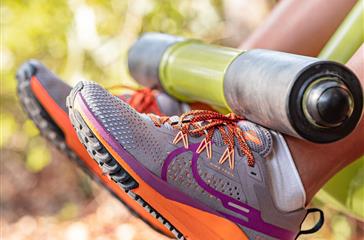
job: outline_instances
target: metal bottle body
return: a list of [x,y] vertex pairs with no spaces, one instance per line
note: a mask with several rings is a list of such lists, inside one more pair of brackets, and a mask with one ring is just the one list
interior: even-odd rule
[[281,53],[278,56],[276,52],[265,50],[256,49],[248,51],[234,61],[230,66],[225,76],[224,87],[224,94],[232,111],[264,126],[268,126],[273,129],[292,135],[297,136],[296,132],[290,124],[288,107],[291,89],[298,74],[304,67],[317,61],[317,59],[308,57],[298,58],[291,54]]
[[[279,52],[260,49],[250,50],[236,58],[230,65],[225,75],[224,84],[224,95],[229,106],[232,111],[262,125],[281,132],[297,137],[303,138],[311,141],[323,143],[337,140],[350,133],[360,119],[363,104],[361,87],[354,74],[344,66],[338,63],[320,60],[320,59]],[[329,124],[322,126],[320,122],[315,122],[307,113],[308,103],[306,95],[312,85],[324,80],[331,82],[339,82],[349,94],[354,93],[355,109],[350,109],[350,116],[335,127],[330,126]]]

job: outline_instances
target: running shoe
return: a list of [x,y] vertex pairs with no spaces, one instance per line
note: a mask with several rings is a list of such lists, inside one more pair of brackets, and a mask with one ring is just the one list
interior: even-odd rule
[[[177,239],[213,240],[272,239],[295,239],[299,234],[316,232],[323,223],[323,212],[318,209],[305,209],[306,204],[305,193],[301,180],[284,139],[281,134],[264,128],[233,114],[226,115],[204,110],[197,110],[185,113],[180,116],[162,117],[151,114],[141,114],[94,82],[80,82],[73,90],[67,100],[70,118],[79,136],[91,155],[113,180],[153,216],[173,230]],[[312,229],[301,231],[301,225],[307,214],[318,211],[320,219]]]
[[[18,81],[17,89],[20,101],[25,111],[39,129],[41,134],[46,138],[64,154],[76,162],[87,173],[96,181],[111,192],[114,196],[127,206],[132,213],[140,218],[155,229],[168,236],[173,236],[169,230],[161,223],[154,218],[142,207],[131,198],[128,195],[118,184],[105,175],[94,160],[89,155],[79,140],[74,130],[68,117],[68,112],[66,106],[66,98],[69,94],[72,88],[50,71],[43,65],[39,62],[32,60],[22,65],[18,71],[16,77]],[[181,113],[189,107],[174,100],[167,95],[148,89],[137,89],[129,87],[115,87],[111,89],[121,99],[127,102],[133,106],[139,111],[144,112],[152,112],[156,114],[169,115]]]

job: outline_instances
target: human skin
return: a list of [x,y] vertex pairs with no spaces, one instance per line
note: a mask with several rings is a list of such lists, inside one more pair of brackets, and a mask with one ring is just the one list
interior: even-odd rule
[[[304,187],[306,191],[307,203],[310,202],[313,197],[327,181],[342,169],[360,157],[364,155],[364,118],[362,118],[357,127],[348,137],[336,142],[328,144],[316,144],[306,141],[288,136],[285,137],[296,165],[301,177]],[[347,66],[358,76],[363,89],[364,83],[364,43],[361,46],[347,64]]]
[[240,47],[242,49],[262,48],[310,56],[317,56],[341,23],[345,17],[350,11],[358,0],[304,0],[282,0],[276,6],[261,26],[255,31],[244,41]]
[[[241,44],[240,48],[244,49],[263,48],[310,56],[317,56],[326,43],[355,4],[357,0],[333,0],[329,1],[319,0],[282,0],[275,8],[266,20],[246,41]],[[317,144],[289,136],[285,136],[303,183],[306,193],[306,197],[307,203],[311,201],[313,197],[323,186],[329,179],[346,166],[364,155],[364,119],[362,118],[356,129],[347,137],[337,142],[328,144]],[[364,86],[364,48],[362,45],[346,65],[353,70],[360,80],[362,87]]]

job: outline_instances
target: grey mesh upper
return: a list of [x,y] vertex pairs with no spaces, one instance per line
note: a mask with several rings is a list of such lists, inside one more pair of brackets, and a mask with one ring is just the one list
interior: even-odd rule
[[[254,167],[249,167],[246,158],[235,145],[235,169],[230,169],[228,161],[221,165],[218,162],[226,148],[217,130],[213,138],[213,150],[212,159],[208,159],[205,152],[201,153],[198,162],[198,172],[202,179],[211,187],[221,193],[231,197],[260,211],[262,219],[268,223],[297,233],[306,214],[306,210],[300,209],[290,212],[283,212],[277,209],[272,198],[269,175],[265,161],[266,157],[270,155],[273,143],[271,133],[267,129],[247,121],[241,121],[237,124],[244,132],[249,131],[253,132],[261,144],[251,141],[247,142],[253,153],[256,163]],[[120,145],[155,175],[160,177],[163,164],[168,154],[174,150],[183,146],[182,141],[175,145],[171,143],[179,131],[166,123],[160,127],[156,127],[147,115],[138,113],[127,104],[113,96],[96,84],[92,83],[85,83],[81,93],[91,111],[99,120],[105,129],[118,141]],[[215,210],[233,215],[238,215],[224,207],[219,199],[205,191],[193,178],[191,170],[191,152],[185,152],[174,159],[168,169],[167,176],[168,182],[182,192],[203,203]],[[241,226],[252,237],[256,235],[269,239],[273,238]],[[199,143],[203,140],[205,136],[189,136],[190,144]],[[179,117],[173,116],[171,121],[176,121]]]

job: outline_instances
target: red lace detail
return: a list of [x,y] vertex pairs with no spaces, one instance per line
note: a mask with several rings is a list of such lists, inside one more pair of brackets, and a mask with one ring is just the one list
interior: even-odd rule
[[139,89],[135,87],[128,86],[124,86],[120,85],[121,86],[116,86],[109,88],[108,89],[108,90],[117,89],[126,89],[134,91],[134,93],[132,93],[130,98],[127,98],[123,95],[118,96],[121,100],[125,101],[132,107],[137,111],[141,113],[152,113],[158,115],[162,115],[162,114],[158,105],[156,97],[156,92],[153,90],[149,88],[143,88]]
[[135,92],[131,97],[128,102],[129,106],[130,105],[139,112],[144,113],[153,113],[158,115],[162,115],[159,108],[157,101],[155,92],[151,89],[147,88],[142,88],[144,89],[136,90]]
[[157,116],[149,115],[156,126],[160,126],[166,122],[168,122],[174,127],[179,129],[180,131],[176,136],[173,143],[177,143],[182,140],[185,147],[188,148],[188,134],[197,135],[207,135],[196,151],[200,153],[206,149],[208,158],[212,158],[211,142],[215,130],[217,130],[221,133],[222,139],[227,148],[218,162],[222,164],[228,160],[229,162],[230,168],[234,168],[235,162],[234,152],[235,140],[236,139],[239,148],[247,158],[249,166],[254,166],[255,162],[252,152],[247,144],[245,136],[243,132],[237,124],[240,121],[245,119],[232,113],[225,115],[216,112],[205,110],[193,110],[182,115],[179,119],[178,123],[171,123],[168,117],[157,118]]

